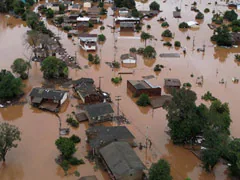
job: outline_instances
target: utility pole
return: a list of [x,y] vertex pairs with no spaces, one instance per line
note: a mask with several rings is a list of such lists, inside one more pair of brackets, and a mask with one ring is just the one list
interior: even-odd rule
[[119,116],[119,101],[121,100],[121,96],[115,96],[116,99],[115,99],[117,102],[117,116]]
[[100,76],[99,79],[99,89],[101,92],[101,79],[104,77]]
[[193,36],[193,49],[194,51],[195,43],[195,36]]

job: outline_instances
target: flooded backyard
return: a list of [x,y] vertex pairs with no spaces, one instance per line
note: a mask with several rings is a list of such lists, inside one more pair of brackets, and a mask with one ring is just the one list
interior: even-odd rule
[[[137,66],[133,68],[121,68],[116,71],[109,67],[105,62],[112,62],[116,52],[116,61],[120,61],[120,56],[128,52],[131,47],[144,47],[144,43],[140,39],[140,33],[120,33],[117,28],[115,33],[106,25],[113,25],[112,9],[108,7],[108,15],[103,21],[106,30],[100,31],[99,27],[95,27],[90,33],[105,34],[107,41],[98,47],[97,53],[101,60],[100,65],[90,65],[87,59],[88,53],[79,48],[76,36],[73,40],[67,37],[67,33],[60,30],[47,22],[47,28],[51,29],[54,33],[61,37],[61,42],[69,54],[77,57],[77,61],[82,69],[70,69],[69,76],[74,80],[83,77],[93,78],[97,87],[101,76],[101,88],[105,91],[110,93],[116,110],[116,103],[115,96],[121,96],[120,107],[121,112],[129,119],[130,124],[126,125],[136,138],[137,143],[145,143],[146,136],[150,138],[153,144],[151,149],[141,151],[135,148],[137,153],[145,165],[149,168],[152,162],[156,162],[160,157],[168,160],[171,166],[171,172],[174,179],[181,180],[187,178],[204,180],[223,179],[228,179],[225,165],[219,164],[211,174],[204,172],[201,166],[201,161],[189,151],[181,147],[173,145],[166,133],[167,128],[166,111],[162,109],[142,108],[136,105],[136,100],[127,91],[127,80],[139,80],[144,76],[155,75],[149,81],[155,85],[164,86],[164,78],[179,78],[183,84],[187,82],[192,83],[192,90],[198,94],[198,103],[202,103],[201,96],[208,91],[223,102],[229,103],[232,121],[231,128],[231,135],[240,138],[240,122],[238,113],[240,85],[232,82],[233,77],[239,77],[239,66],[234,60],[234,54],[240,53],[240,47],[228,49],[214,46],[210,40],[213,32],[206,24],[211,23],[212,10],[219,11],[228,10],[225,6],[210,4],[203,0],[198,2],[198,7],[202,12],[207,6],[211,13],[204,14],[205,18],[200,24],[200,28],[180,31],[178,27],[179,22],[194,20],[196,13],[190,10],[190,4],[194,1],[188,0],[168,0],[164,3],[160,1],[162,11],[158,16],[151,19],[142,20],[145,25],[152,25],[148,31],[144,25],[143,30],[154,36],[157,40],[148,40],[146,45],[152,45],[158,53],[156,60],[143,59],[142,56],[137,56]],[[17,148],[10,151],[7,155],[6,165],[0,165],[0,180],[16,179],[23,180],[40,179],[76,179],[75,175],[64,176],[63,170],[56,164],[55,159],[59,153],[55,145],[55,140],[60,136],[58,131],[59,125],[58,118],[53,114],[33,108],[28,102],[21,105],[17,105],[4,108],[0,108],[0,121],[6,121],[19,127],[22,133],[22,140]],[[25,45],[25,38],[28,27],[20,20],[0,14],[0,69],[9,69],[14,60],[20,57],[25,59],[29,58],[31,54]],[[86,159],[87,149],[85,130],[89,127],[87,123],[80,123],[79,128],[70,130],[70,134],[76,134],[81,138],[81,142],[77,146],[76,156],[84,159],[85,164],[77,167],[81,176],[90,175],[96,175],[99,180],[105,180],[109,179],[108,175]],[[165,30],[158,21],[159,17],[166,17],[169,24],[169,28],[175,35],[173,41],[181,41],[182,46],[188,51],[184,57],[182,50],[163,46],[161,33]],[[39,63],[32,62],[28,81],[24,81],[26,96],[22,99],[29,102],[28,94],[33,87],[40,87],[44,81]],[[78,101],[71,96],[59,114],[62,120],[63,126],[68,126],[65,122],[67,115],[74,111]],[[111,82],[111,78],[117,76],[119,72],[132,72],[134,73],[121,75],[123,80],[120,85],[115,85]],[[180,53],[180,58],[160,58],[159,53],[175,52]],[[137,10],[147,10],[152,0],[145,3],[136,2]],[[172,13],[181,3],[181,19],[174,19]],[[161,64],[165,67],[158,75],[152,70],[156,64]],[[204,83],[202,87],[196,86],[196,79],[199,75],[204,77]],[[196,48],[202,48],[204,44],[206,48],[205,53],[197,52]],[[223,85],[218,82],[222,79],[228,83]],[[114,51],[114,38],[117,47]],[[220,0],[218,4],[225,4]],[[193,48],[193,38],[195,44]],[[187,40],[188,35],[191,39]]]

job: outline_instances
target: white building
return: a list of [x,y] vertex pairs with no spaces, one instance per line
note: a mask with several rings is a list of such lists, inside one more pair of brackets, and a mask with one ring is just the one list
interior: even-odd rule
[[95,51],[97,48],[97,34],[80,34],[79,37],[80,42],[80,46],[83,50],[88,51]]

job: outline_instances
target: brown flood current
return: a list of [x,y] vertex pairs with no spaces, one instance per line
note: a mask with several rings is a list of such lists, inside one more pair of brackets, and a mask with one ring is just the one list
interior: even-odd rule
[[[171,143],[169,136],[165,133],[167,122],[165,117],[166,113],[163,109],[140,108],[135,104],[135,100],[127,93],[126,84],[127,79],[142,79],[142,76],[151,75],[156,77],[149,81],[154,84],[163,86],[164,78],[169,77],[178,78],[183,82],[190,82],[199,99],[206,91],[210,91],[218,98],[224,102],[228,102],[230,107],[232,120],[231,129],[231,136],[240,137],[238,113],[239,96],[240,86],[231,82],[232,77],[239,77],[239,67],[234,61],[234,54],[240,52],[240,48],[225,49],[213,46],[209,39],[213,32],[206,25],[211,22],[212,13],[205,14],[205,18],[197,30],[191,29],[183,32],[178,29],[179,22],[194,20],[196,13],[190,11],[190,4],[194,1],[182,0],[182,18],[178,20],[172,18],[172,11],[181,3],[177,0],[167,0],[166,4],[160,1],[163,12],[153,19],[143,21],[144,25],[151,24],[151,29],[146,31],[146,25],[142,29],[155,36],[157,40],[148,41],[147,44],[154,46],[159,54],[165,52],[177,52],[181,53],[181,58],[156,58],[156,60],[146,60],[139,56],[136,68],[122,68],[118,71],[114,71],[104,63],[114,61],[114,35],[106,25],[113,25],[113,17],[109,16],[104,19],[104,25],[106,29],[102,32],[107,38],[106,42],[98,47],[98,54],[102,60],[99,66],[92,65],[81,70],[70,70],[70,77],[74,79],[82,77],[90,77],[94,79],[97,86],[99,76],[103,76],[101,88],[105,91],[110,92],[115,105],[115,96],[121,95],[120,109],[132,123],[128,127],[135,136],[138,142],[144,142],[147,135],[152,140],[153,146],[151,150],[136,151],[147,167],[161,157],[167,159],[171,165],[172,175],[175,179],[180,180],[189,177],[193,179],[207,180],[220,179],[227,179],[226,166],[219,164],[211,174],[207,174],[202,170],[200,161],[190,152],[181,147],[175,146]],[[19,127],[22,132],[22,140],[17,148],[10,151],[7,155],[6,166],[0,165],[0,180],[19,179],[78,179],[72,175],[64,177],[64,173],[54,160],[59,152],[56,148],[54,143],[58,136],[58,120],[55,115],[32,108],[29,104],[0,108],[0,121],[6,121]],[[24,45],[24,38],[28,29],[24,23],[11,17],[8,18],[4,15],[0,15],[0,68],[9,69],[14,59],[19,57],[26,58],[30,54]],[[88,127],[87,123],[83,123],[76,129],[71,129],[71,134],[78,134],[82,140],[77,146],[78,150],[76,156],[85,160],[86,164],[76,168],[82,176],[95,174],[100,180],[109,179],[106,173],[99,170],[94,170],[94,165],[85,158],[86,154],[85,131]],[[140,33],[120,33],[115,33],[117,41],[116,61],[120,61],[120,55],[128,52],[130,47],[144,47],[144,43],[139,40]],[[172,43],[178,39],[187,50],[187,54],[184,58],[181,49],[162,47],[161,34],[164,30],[157,20],[160,16],[166,17],[171,29],[175,36]],[[88,53],[81,50],[77,44],[73,45],[72,40],[67,38],[67,34],[48,23],[47,26],[62,38],[61,42],[71,55],[77,54],[77,59],[81,67],[88,65],[87,57]],[[26,94],[25,100],[32,87],[39,86],[44,82],[38,63],[33,62],[29,80],[25,82],[26,86],[25,90]],[[75,110],[78,100],[70,98],[59,114],[66,128],[65,119],[67,114]],[[123,80],[121,84],[117,86],[113,85],[110,80],[113,76],[117,76],[119,71],[124,72],[134,71],[134,75],[122,75]],[[198,6],[201,11],[206,7],[210,8],[210,12],[214,10],[226,10],[227,8],[223,6],[208,5],[206,1],[198,1]],[[154,64],[162,64],[166,67],[157,76],[153,70]],[[206,50],[204,54],[196,50],[192,51],[193,37],[195,37],[195,49],[206,45]],[[197,77],[204,75],[204,87],[198,87],[195,83]],[[150,1],[145,3],[137,2],[137,9],[142,10],[147,9]],[[101,33],[98,26],[90,33]],[[218,83],[222,78],[227,82],[226,86]],[[114,13],[108,8],[108,16]],[[191,40],[186,40],[187,35],[191,36]],[[194,73],[193,79],[189,76]]]

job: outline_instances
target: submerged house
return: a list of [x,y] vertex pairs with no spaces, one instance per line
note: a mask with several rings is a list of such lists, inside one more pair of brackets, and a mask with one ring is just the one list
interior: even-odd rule
[[140,22],[140,18],[135,17],[137,18],[134,17],[123,17],[119,16],[121,17],[116,17],[115,20],[116,23],[125,22],[131,22],[135,24],[139,24]]
[[79,4],[73,4],[69,6],[68,7],[68,11],[73,12],[80,12],[81,8],[81,5]]
[[79,37],[80,42],[80,46],[83,50],[88,51],[95,51],[97,48],[97,34],[80,34]]
[[104,101],[104,97],[97,91],[95,86],[94,84],[94,80],[90,78],[81,78],[81,79],[74,81],[74,83],[73,88],[78,95],[84,104],[85,103],[91,103],[102,102]]
[[130,90],[134,95],[135,96],[140,96],[142,94],[146,94],[150,96],[161,96],[161,87],[159,86],[154,86],[150,84],[147,80],[128,80],[127,82],[127,86],[128,90]]
[[134,65],[135,66],[137,62],[137,58],[136,55],[126,54],[122,54],[120,58],[123,65]]
[[112,178],[110,179],[121,180],[140,180],[142,179],[144,174],[143,172],[145,168],[145,167],[135,152],[127,142],[113,142],[110,144],[105,146],[100,149],[100,159],[102,160],[103,164],[109,173],[109,174]]
[[129,9],[125,7],[119,8],[119,11],[118,12],[120,17],[128,17],[129,15]]
[[68,96],[68,92],[66,91],[52,89],[48,89],[37,87],[38,88],[33,88],[30,94],[31,104],[36,107],[38,107],[41,109],[48,110],[54,112],[58,112],[62,104],[67,100]]
[[58,12],[59,10],[59,3],[57,2],[52,2],[54,3],[49,3],[46,5],[47,9],[51,9],[55,12]]
[[179,79],[171,78],[167,78],[165,79],[164,80],[164,87],[169,88],[180,89],[181,85],[181,83]]
[[134,23],[135,22],[120,22],[120,30],[122,31],[126,31],[124,30],[128,31],[126,30],[134,31],[135,26]]
[[117,126],[113,127],[113,126],[108,127],[102,126],[94,126],[96,127],[92,127],[86,130],[87,140],[88,144],[89,142],[90,147],[93,152],[106,145],[112,143],[110,142],[118,141],[125,142],[129,143],[130,146],[134,145],[134,138],[135,138],[129,130],[124,126]]
[[114,112],[110,104],[108,103],[96,103],[98,104],[94,104],[85,106],[85,113],[88,118],[89,124],[94,124],[107,121],[112,121],[113,119]]
[[100,14],[100,8],[96,6],[93,7],[89,8],[88,8],[87,12],[88,16],[94,16],[92,15],[96,16],[99,16]]

